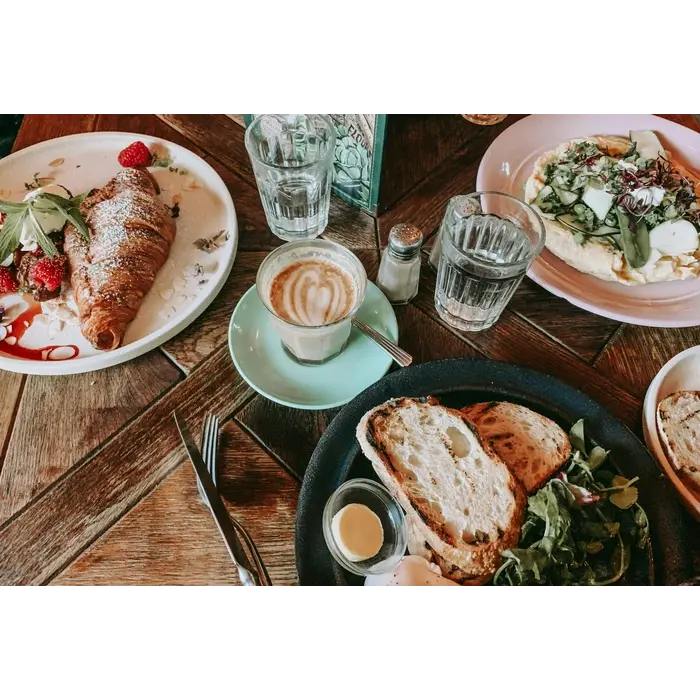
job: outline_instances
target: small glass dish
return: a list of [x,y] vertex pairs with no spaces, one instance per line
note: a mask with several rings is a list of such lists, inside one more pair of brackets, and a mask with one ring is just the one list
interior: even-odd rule
[[[335,491],[326,504],[323,515],[322,526],[324,538],[332,555],[341,566],[352,573],[365,577],[371,574],[379,574],[393,571],[406,552],[406,528],[404,512],[400,506],[385,487],[378,483],[368,479],[359,478],[347,481]],[[331,524],[334,516],[344,507],[355,502],[366,506],[378,516],[382,524],[384,540],[381,549],[374,557],[358,562],[349,561],[339,549],[332,533]]]

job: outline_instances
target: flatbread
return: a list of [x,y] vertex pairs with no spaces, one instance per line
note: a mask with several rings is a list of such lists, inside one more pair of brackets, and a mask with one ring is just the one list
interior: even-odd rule
[[[546,233],[546,248],[569,265],[583,273],[592,275],[606,281],[618,282],[627,285],[639,285],[648,283],[692,278],[700,275],[700,250],[693,255],[666,256],[651,260],[643,268],[633,269],[627,263],[622,252],[604,240],[589,239],[582,244],[577,244],[572,231],[555,220],[543,216]],[[621,156],[628,152],[633,144],[631,140],[621,136],[604,135],[573,139],[563,143],[539,157],[525,186],[525,202],[532,203],[545,185],[545,170],[547,165],[558,160],[568,150],[580,142],[592,142],[605,149],[613,156]],[[666,148],[666,154],[673,167],[695,184],[696,192],[700,198],[700,177],[673,159]]]

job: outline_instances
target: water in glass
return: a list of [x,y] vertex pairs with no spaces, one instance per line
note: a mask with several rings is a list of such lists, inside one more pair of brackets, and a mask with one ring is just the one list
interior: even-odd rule
[[332,162],[335,140],[334,128],[329,119],[321,115],[261,115],[249,126],[246,135],[246,144],[251,160],[268,224],[274,234],[286,241],[318,237],[327,226],[329,202],[332,182]]
[[[467,197],[459,197],[451,202],[440,230],[441,248],[436,286],[435,301],[437,312],[450,325],[464,331],[476,331],[486,329],[496,322],[524,276],[534,256],[540,252],[543,235],[538,229],[541,222],[534,212],[535,232],[531,231],[527,219],[520,215],[513,215],[512,219],[483,211],[476,199]],[[527,206],[513,199],[512,207]],[[497,208],[492,204],[489,209]]]

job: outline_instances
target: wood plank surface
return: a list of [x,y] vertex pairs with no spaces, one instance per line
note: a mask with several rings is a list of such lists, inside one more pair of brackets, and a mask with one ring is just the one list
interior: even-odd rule
[[[545,335],[523,318],[506,308],[498,322],[490,329],[474,333],[461,332],[450,328],[451,331],[490,358],[528,367],[553,375],[579,389],[599,401],[631,428],[637,428],[641,409],[641,402],[607,377],[585,362],[557,341]],[[434,304],[435,272],[427,266],[423,266],[420,290],[415,305],[440,324],[449,328],[439,317]]]
[[381,246],[387,246],[390,228],[398,223],[412,223],[421,228],[426,238],[436,230],[442,219],[449,199],[454,196],[473,193],[476,188],[476,177],[480,160],[495,137],[521,117],[517,115],[512,115],[502,123],[491,127],[485,127],[476,137],[471,139],[450,158],[434,170],[422,181],[397,202],[390,210],[380,216],[377,221],[380,242]]
[[619,322],[601,317],[574,306],[564,299],[552,294],[526,277],[516,291],[508,306],[509,310],[515,312],[540,329],[549,336],[559,341],[589,363],[596,357],[613,335],[622,326]]
[[180,372],[159,352],[155,350],[126,364],[95,372],[69,376],[28,376],[20,403],[14,429],[10,438],[0,478],[0,523],[10,517],[72,466],[114,433],[180,379]]
[[2,469],[8,441],[13,427],[20,394],[22,390],[25,377],[19,374],[0,371],[0,479],[2,474]]
[[49,119],[46,115],[25,115],[13,147],[13,152],[17,151],[40,142],[68,135],[94,131],[98,115],[51,115]]
[[[58,585],[240,585],[235,570],[209,510],[199,499],[193,469],[188,460],[51,583]],[[230,422],[223,427],[219,451],[219,490],[228,509],[247,529],[257,544],[274,585],[294,584],[297,580],[294,562],[294,527],[299,484],[234,423]]]
[[222,420],[231,414],[253,393],[235,371],[225,348],[221,348],[200,366],[200,370],[175,386],[134,421],[129,424],[92,457],[76,465],[17,514],[0,526],[0,585],[43,583],[52,578],[135,505],[184,460],[184,454],[170,413],[176,408],[188,423],[194,435],[199,434],[205,412],[215,412]]
[[596,369],[624,387],[632,394],[642,400],[650,383],[666,362],[684,350],[700,344],[700,327],[673,329],[653,328],[625,325],[622,331],[605,349],[595,363]]

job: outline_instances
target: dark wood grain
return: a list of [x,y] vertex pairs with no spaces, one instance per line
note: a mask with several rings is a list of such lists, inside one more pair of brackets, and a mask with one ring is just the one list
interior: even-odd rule
[[452,154],[462,145],[479,134],[486,127],[480,127],[456,114],[448,115],[388,115],[387,120],[382,161],[379,197],[379,213],[384,212]]
[[205,312],[183,331],[162,346],[162,350],[186,373],[190,371],[218,348],[227,343],[229,322],[235,306],[246,291],[255,284],[257,269],[267,253],[263,252],[239,252],[233,269],[223,288]]
[[246,151],[243,138],[244,130],[240,125],[225,115],[156,115],[161,119],[209,154],[213,156],[230,170],[241,176],[251,184],[255,183],[254,176],[248,155]]
[[170,141],[190,150],[197,155],[203,156],[204,152],[179,132],[152,114],[126,115],[115,114],[111,115],[99,115],[95,127],[95,131],[118,131],[139,133]]
[[245,114],[228,114],[224,115],[231,119],[240,126],[245,129],[246,126],[245,121]]
[[[488,330],[471,333],[463,333],[454,329],[450,329],[488,357],[532,368],[553,375],[590,395],[600,402],[632,428],[637,428],[641,409],[640,401],[555,340],[544,334],[523,318],[506,308],[499,321]],[[448,327],[440,318],[435,309],[434,300],[435,272],[424,264],[420,292],[414,304],[435,320]]]
[[178,384],[152,405],[135,421],[129,423],[95,455],[71,469],[12,518],[0,526],[0,585],[42,583],[52,578],[121,518],[183,461],[184,456],[171,415],[176,408],[190,426],[194,435],[199,433],[204,412],[214,412],[222,419],[232,414],[252,393],[235,371],[225,348],[221,348],[200,366],[200,370]]
[[519,119],[520,115],[512,115],[502,123],[491,127],[484,127],[449,159],[435,169],[422,181],[377,220],[380,243],[383,247],[387,244],[389,231],[397,223],[413,223],[421,228],[426,238],[435,231],[441,221],[450,198],[457,195],[472,193],[476,188],[476,177],[480,160],[495,137],[513,123]]
[[13,427],[16,410],[24,380],[24,376],[19,374],[0,371],[0,478],[8,441]]
[[10,438],[0,478],[0,522],[4,521],[52,483],[75,463],[104,441],[180,379],[178,370],[156,350],[128,363],[97,372],[62,377],[28,376],[20,404],[14,430]]
[[649,328],[636,326],[625,326],[621,332],[603,351],[595,364],[598,370],[639,398],[643,398],[651,381],[665,363],[681,351],[700,344],[700,327],[683,328],[679,329]]
[[97,115],[25,115],[13,147],[13,152],[17,151],[40,142],[68,135],[93,131],[97,120]]
[[509,305],[510,310],[522,316],[545,333],[562,343],[586,361],[592,361],[603,348],[610,338],[622,326],[619,322],[603,318],[574,306],[564,299],[550,293],[529,279],[525,278],[513,297]]
[[[188,461],[180,467],[51,583],[58,585],[239,585],[237,575],[208,508],[199,501],[193,469]],[[297,580],[294,562],[294,526],[299,484],[288,474],[237,425],[230,422],[223,427],[219,450],[219,490],[228,509],[246,528],[256,542],[274,585],[294,584]]]

